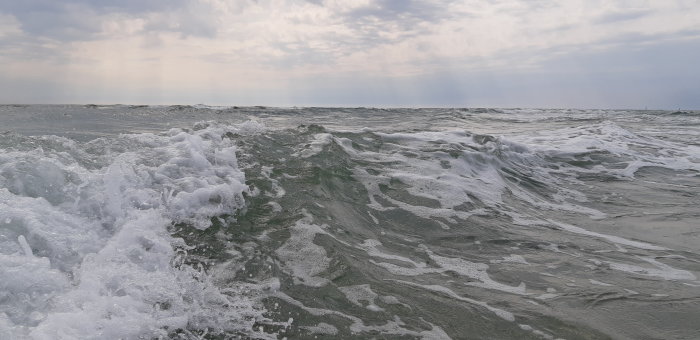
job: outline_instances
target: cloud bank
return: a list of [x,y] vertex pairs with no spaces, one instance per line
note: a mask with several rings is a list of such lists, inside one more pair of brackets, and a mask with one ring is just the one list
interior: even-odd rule
[[700,107],[698,77],[700,73],[693,64],[700,54],[700,9],[696,0],[661,1],[651,0],[574,0],[564,1],[542,0],[440,0],[428,1],[406,0],[126,0],[16,1],[2,0],[0,10],[0,102],[206,103],[210,104],[452,106]]

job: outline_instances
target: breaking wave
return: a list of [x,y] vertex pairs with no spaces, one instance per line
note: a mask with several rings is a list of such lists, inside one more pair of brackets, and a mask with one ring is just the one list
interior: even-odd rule
[[[696,332],[700,262],[695,223],[700,172],[700,147],[694,141],[698,132],[676,121],[683,115],[628,112],[534,110],[439,110],[219,108],[201,106],[70,108],[71,120],[85,112],[119,116],[123,120],[104,130],[77,136],[70,130],[60,135],[5,132],[0,148],[0,338],[54,339],[387,338],[506,338],[531,339],[684,338]],[[173,118],[183,113],[199,120],[173,120],[174,128],[149,126],[150,132],[118,134],[115,127],[134,127],[145,113],[150,117]],[[34,106],[5,108],[30,111]],[[46,112],[59,108],[39,107]]]

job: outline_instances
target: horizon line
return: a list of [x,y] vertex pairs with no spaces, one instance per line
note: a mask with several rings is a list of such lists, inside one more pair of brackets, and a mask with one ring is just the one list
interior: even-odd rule
[[589,110],[632,111],[670,111],[679,112],[688,111],[692,112],[696,111],[700,111],[700,108],[684,108],[680,107],[676,109],[664,108],[633,108],[595,107],[583,108],[579,107],[513,106],[493,106],[489,105],[457,106],[448,105],[442,106],[411,106],[389,105],[351,105],[347,104],[323,105],[258,105],[214,104],[206,104],[202,103],[192,104],[151,104],[103,103],[88,102],[84,103],[0,103],[0,106],[67,106],[98,107],[123,106],[132,108],[147,107],[189,107],[197,109],[204,108],[236,109],[239,108],[256,108],[263,109],[267,108],[286,109],[321,108],[358,109],[464,109],[485,109],[508,110],[521,110],[525,109],[538,110]]

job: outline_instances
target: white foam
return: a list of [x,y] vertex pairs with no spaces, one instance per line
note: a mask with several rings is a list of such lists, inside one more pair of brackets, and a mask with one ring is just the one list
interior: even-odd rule
[[262,166],[262,170],[261,174],[270,181],[272,190],[271,194],[266,192],[267,196],[271,197],[280,198],[286,195],[286,190],[279,185],[279,181],[271,177],[273,168],[268,166]]
[[97,139],[85,144],[58,137],[38,137],[31,141],[43,147],[21,146],[25,149],[0,150],[0,220],[7,222],[0,231],[0,286],[3,302],[0,306],[0,334],[9,338],[57,339],[147,338],[167,336],[167,329],[209,327],[213,330],[247,330],[262,315],[255,296],[225,294],[212,284],[211,277],[176,260],[176,247],[185,247],[184,243],[170,235],[167,228],[174,223],[184,223],[203,229],[211,224],[210,217],[232,213],[244,206],[243,193],[247,191],[243,173],[238,169],[234,142],[223,135],[261,129],[254,123],[232,126],[201,123],[191,132],[175,129],[161,135],[149,134],[123,135],[108,139]]
[[507,262],[511,263],[524,264],[529,265],[529,261],[528,263],[523,256],[515,254],[512,254],[508,256],[504,256],[502,260],[492,260],[489,262],[494,263],[502,263]]
[[430,330],[417,332],[412,330],[407,329],[406,324],[398,316],[394,316],[394,321],[388,321],[385,325],[371,326],[367,326],[361,323],[355,323],[350,326],[351,331],[355,333],[368,332],[378,332],[381,334],[392,334],[404,336],[410,336],[419,337],[422,339],[435,339],[446,340],[451,339],[440,327],[430,324],[433,328]]
[[[369,284],[365,284],[363,285],[359,285],[339,287],[338,289],[345,295],[348,300],[354,304],[368,309],[376,312],[384,310],[376,305],[375,301],[379,295],[372,291]],[[367,302],[362,304],[362,301]]]
[[539,330],[532,327],[532,326],[525,324],[519,324],[518,326],[522,329],[528,331],[529,331],[538,336],[544,339],[548,340],[552,340],[556,339],[550,334]]
[[527,295],[524,282],[517,286],[510,286],[497,282],[490,278],[487,272],[489,265],[482,263],[477,263],[458,258],[445,257],[436,254],[425,246],[419,246],[438,267],[429,267],[425,262],[417,262],[402,256],[384,253],[377,248],[382,244],[376,240],[365,240],[360,248],[366,251],[369,256],[407,263],[410,266],[402,266],[386,262],[378,262],[370,259],[370,262],[387,270],[393,274],[404,276],[416,276],[434,273],[439,273],[452,272],[479,281],[475,282],[469,281],[465,283],[467,285],[502,291],[514,294],[523,295]]
[[618,244],[625,245],[641,249],[654,250],[669,250],[666,248],[662,247],[643,242],[630,240],[620,237],[612,235],[603,234],[591,231],[575,226],[551,220],[548,219],[547,221],[567,231],[583,235],[592,236],[598,238],[604,239],[613,243]]
[[338,330],[335,326],[325,323],[320,323],[314,326],[306,326],[300,327],[304,329],[305,329],[314,334],[335,335],[337,335],[338,331]]
[[[566,171],[591,172],[603,172],[622,177],[633,177],[640,168],[647,166],[653,166],[679,170],[700,170],[700,163],[697,158],[700,150],[697,146],[676,143],[652,137],[653,134],[634,133],[610,121],[605,121],[597,124],[546,131],[546,134],[534,135],[530,134],[519,136],[511,136],[512,139],[527,145],[532,149],[555,157],[571,158],[595,152],[604,152],[614,155],[619,162],[615,164],[603,164],[592,170],[570,167]],[[619,167],[619,163],[626,165],[623,169]]]
[[21,236],[18,236],[18,244],[19,242],[21,248],[25,255],[25,256],[32,257],[33,257],[33,253],[24,236],[23,235],[19,235]]
[[559,296],[561,294],[551,293],[546,293],[535,297],[536,299],[541,300],[546,300],[555,298]]
[[610,284],[595,280],[591,279],[589,279],[589,282],[592,284],[602,286],[615,286],[611,284]]
[[460,301],[464,301],[465,302],[483,307],[492,312],[503,319],[511,322],[515,322],[515,318],[513,314],[507,311],[497,308],[491,306],[484,302],[464,297],[459,295],[453,291],[445,287],[438,285],[424,285],[407,281],[397,280],[391,280],[408,285],[417,287],[436,292],[442,293]]
[[369,211],[367,211],[368,215],[370,216],[372,220],[375,224],[379,224],[379,220]]
[[265,204],[269,206],[270,206],[273,212],[278,213],[283,211],[283,210],[282,206],[278,203],[273,201],[270,201]]
[[308,158],[317,154],[321,152],[324,146],[329,145],[332,141],[332,135],[328,133],[319,133],[314,135],[312,140],[301,147],[301,150],[291,155],[296,157]]
[[290,227],[290,237],[284,244],[275,251],[283,261],[283,265],[287,272],[292,275],[295,284],[302,284],[314,287],[318,287],[323,286],[329,283],[327,279],[317,276],[328,268],[331,260],[323,247],[317,245],[313,242],[316,234],[327,234],[324,230],[325,226],[320,226],[312,223],[312,219],[310,215],[306,214],[307,216],[300,220]]
[[658,261],[651,257],[637,257],[637,258],[653,265],[653,268],[640,266],[632,264],[607,261],[602,261],[609,265],[611,269],[617,270],[644,276],[658,277],[667,280],[683,280],[692,281],[698,278],[692,273],[685,270],[674,268]]
[[[368,193],[369,207],[379,211],[398,209],[408,211],[417,216],[431,220],[445,229],[474,215],[486,215],[491,210],[503,211],[507,214],[515,213],[504,209],[503,194],[509,194],[535,208],[568,211],[585,214],[597,219],[605,217],[605,213],[573,202],[586,202],[586,196],[582,193],[565,187],[565,182],[577,182],[573,176],[560,176],[561,172],[548,167],[550,162],[524,144],[501,137],[486,139],[459,131],[441,131],[437,132],[396,133],[375,133],[384,143],[378,151],[357,150],[350,139],[334,137],[334,142],[353,158],[378,165],[372,173],[363,168],[353,168],[354,176],[362,182]],[[402,187],[412,196],[437,202],[439,206],[427,206],[390,195],[381,190],[382,185],[391,187],[394,181],[402,182]],[[534,193],[521,184],[518,178],[504,175],[512,170],[541,183],[547,183],[548,193]]]
[[526,288],[524,282],[517,286],[510,286],[495,281],[491,279],[487,272],[489,266],[485,264],[472,262],[459,258],[453,258],[440,256],[425,248],[426,253],[430,256],[431,259],[445,271],[451,271],[481,282],[469,282],[465,284],[484,288],[497,290],[514,294],[522,295],[526,295]]
[[451,339],[440,327],[431,324],[432,330],[418,332],[405,328],[405,324],[396,315],[394,321],[389,321],[383,325],[365,325],[361,319],[352,315],[348,315],[338,311],[305,306],[304,304],[288,295],[281,292],[276,292],[274,296],[302,309],[311,314],[317,316],[323,316],[332,315],[342,317],[353,322],[349,327],[351,331],[357,335],[357,333],[375,333],[419,337],[423,339]]
[[394,296],[380,296],[379,298],[382,302],[386,304],[401,305],[411,309],[411,308],[409,305],[402,303],[399,299]]

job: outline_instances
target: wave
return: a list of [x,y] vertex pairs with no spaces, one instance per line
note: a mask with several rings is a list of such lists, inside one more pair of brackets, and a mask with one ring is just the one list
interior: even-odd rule
[[[410,121],[390,127],[357,128],[370,124],[352,110],[320,109],[314,118],[292,128],[275,120],[300,118],[267,111],[268,127],[253,120],[238,124],[204,121],[156,133],[121,134],[81,141],[64,137],[5,135],[0,146],[0,278],[0,325],[0,338],[247,338],[382,337],[444,339],[470,334],[477,338],[609,338],[610,321],[584,317],[570,306],[584,305],[601,313],[632,313],[624,301],[655,301],[655,310],[666,311],[680,304],[693,307],[692,291],[698,286],[697,254],[682,242],[665,240],[652,226],[635,233],[632,224],[649,225],[648,216],[664,223],[694,210],[683,198],[692,196],[700,172],[697,145],[663,137],[664,130],[641,132],[605,119],[543,129],[532,128],[500,134],[476,129],[411,127]],[[342,114],[351,123],[315,124]],[[389,110],[370,122],[391,121],[397,113]],[[661,284],[674,299],[656,295]],[[634,324],[627,323],[623,334],[636,334]],[[680,211],[670,215],[667,206]]]
[[[229,294],[213,284],[215,279],[196,266],[188,265],[183,261],[191,247],[168,232],[173,224],[184,225],[191,229],[205,229],[212,225],[212,218],[231,216],[245,207],[244,195],[250,194],[243,172],[238,168],[234,143],[227,135],[243,133],[261,128],[253,123],[236,126],[203,126],[190,130],[173,129],[164,134],[123,135],[113,139],[98,139],[83,144],[61,137],[22,137],[18,147],[4,148],[0,154],[0,221],[3,225],[0,246],[0,271],[3,303],[0,307],[0,322],[3,338],[34,338],[38,339],[77,338],[81,339],[163,337],[171,333],[210,328],[230,332],[252,329],[252,324],[261,317],[262,309],[254,294]],[[245,283],[235,287],[226,287],[230,293],[244,289]],[[263,291],[261,284],[253,291]]]
[[[688,265],[695,260],[681,258],[653,260],[676,251],[663,245],[590,228],[591,222],[611,218],[591,198],[585,187],[602,179],[624,183],[635,181],[639,170],[629,174],[619,164],[624,155],[662,162],[668,150],[684,150],[684,146],[644,138],[611,123],[603,123],[586,133],[657,145],[659,150],[639,152],[634,148],[604,143],[595,151],[577,143],[567,145],[559,142],[586,132],[563,129],[550,140],[476,134],[461,130],[437,131],[382,132],[369,129],[360,132],[338,131],[314,125],[268,132],[247,141],[241,158],[248,164],[249,182],[262,193],[252,200],[248,214],[256,225],[265,225],[265,247],[275,248],[272,262],[278,269],[283,288],[269,299],[284,313],[304,315],[298,326],[285,329],[279,336],[304,337],[328,333],[338,336],[378,334],[431,338],[425,334],[411,333],[411,327],[399,320],[415,317],[417,309],[429,314],[451,307],[473,317],[486,318],[491,331],[495,328],[528,334],[543,333],[531,316],[525,317],[502,305],[525,307],[558,298],[567,288],[548,288],[550,271],[557,271],[563,281],[588,283],[579,289],[598,289],[588,276],[593,267],[635,277],[647,277],[691,284],[698,278],[695,273],[675,267]],[[473,334],[486,337],[494,334],[470,323],[458,326],[429,317],[424,327],[440,334]],[[694,171],[693,161],[684,164],[666,163],[668,171]],[[564,324],[554,326],[559,337],[575,337]],[[594,282],[615,282],[615,290],[630,283],[605,276]],[[589,329],[585,333],[593,338],[606,336]],[[352,324],[349,328],[336,321],[340,318]],[[589,165],[575,162],[591,158]],[[430,293],[431,299],[415,298]],[[400,309],[406,303],[413,309]]]

